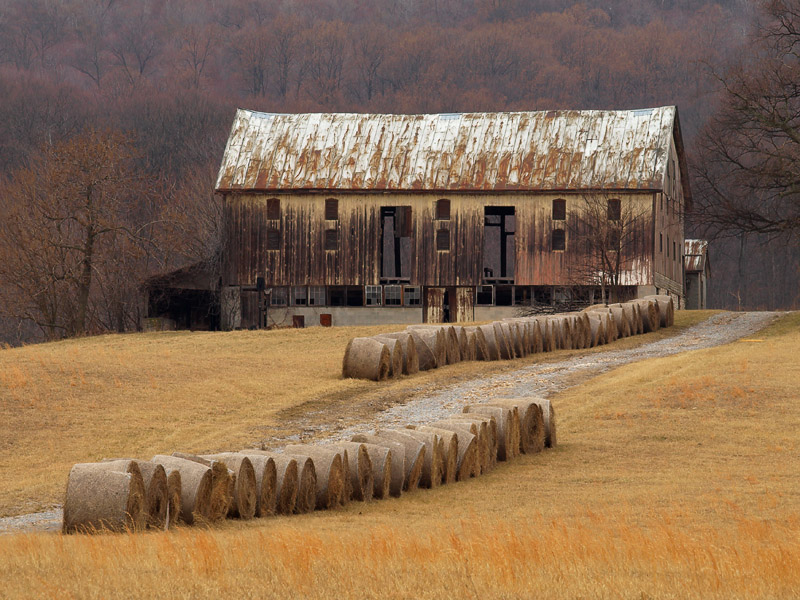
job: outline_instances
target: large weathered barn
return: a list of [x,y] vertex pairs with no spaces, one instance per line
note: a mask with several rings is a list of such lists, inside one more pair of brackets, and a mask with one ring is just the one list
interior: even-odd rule
[[564,111],[412,115],[329,114],[269,114],[239,109],[227,144],[216,187],[224,202],[225,247],[221,281],[221,322],[223,327],[261,327],[270,324],[298,325],[466,321],[512,316],[521,308],[545,309],[598,301],[602,296],[634,296],[659,292],[683,298],[684,211],[690,198],[682,139],[675,106],[643,110],[607,111]]

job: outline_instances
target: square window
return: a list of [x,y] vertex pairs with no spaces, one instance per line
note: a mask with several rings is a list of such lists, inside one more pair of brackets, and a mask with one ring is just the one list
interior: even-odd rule
[[445,199],[441,199],[436,202],[436,220],[450,220],[450,200]]
[[308,300],[308,306],[321,306],[325,305],[326,299],[326,291],[325,287],[321,286],[313,286],[309,287]]
[[380,306],[382,302],[381,286],[376,286],[365,286],[366,298],[366,306]]
[[291,287],[290,300],[290,304],[293,306],[306,306],[308,303],[308,288],[304,286]]
[[280,201],[279,199],[274,198],[267,200],[267,220],[278,220],[281,218]]
[[275,227],[271,227],[267,229],[267,250],[280,250],[281,240],[280,230]]
[[344,287],[329,287],[328,290],[328,304],[331,306],[347,306],[347,289]]
[[286,306],[288,299],[288,289],[284,287],[274,287],[271,292],[270,299],[270,306]]
[[338,220],[338,199],[325,199],[325,220]]
[[607,218],[610,220],[620,220],[621,216],[621,203],[619,199],[609,199],[607,209]]
[[450,234],[449,230],[445,229],[438,229],[436,236],[436,249],[439,251],[450,251]]
[[338,250],[338,230],[334,229],[326,229],[324,233],[324,249],[328,251],[333,251]]
[[404,286],[404,304],[407,306],[421,306],[421,288],[418,286]]
[[478,286],[476,293],[476,304],[489,306],[494,304],[494,290],[493,286],[489,285],[485,285],[483,286]]
[[384,287],[384,304],[387,306],[402,306],[402,286],[398,285],[388,285]]
[[552,250],[561,251],[565,250],[566,242],[566,234],[565,230],[561,229],[552,229]]
[[552,220],[566,220],[566,200],[562,199],[554,199],[552,205]]

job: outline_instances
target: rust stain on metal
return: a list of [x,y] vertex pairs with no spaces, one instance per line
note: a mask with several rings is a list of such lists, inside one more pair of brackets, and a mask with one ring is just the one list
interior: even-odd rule
[[662,190],[670,148],[677,130],[677,110],[670,106],[644,110],[608,111],[565,111],[421,115],[361,114],[274,114],[240,110],[236,114],[217,180],[217,191],[323,190],[378,191],[388,190],[475,191],[637,189]]
[[684,242],[684,252],[685,270],[688,272],[699,272],[704,271],[707,257],[708,242],[706,240],[686,239]]

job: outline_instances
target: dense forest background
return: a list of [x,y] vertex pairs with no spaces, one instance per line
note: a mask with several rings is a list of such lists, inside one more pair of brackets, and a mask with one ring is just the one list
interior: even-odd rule
[[[0,258],[0,275],[49,269],[55,276],[0,293],[7,310],[0,337],[19,340],[50,328],[51,337],[80,330],[129,329],[139,316],[132,298],[142,278],[209,257],[215,246],[217,209],[211,190],[236,106],[268,111],[439,112],[609,108],[613,110],[677,104],[691,162],[695,140],[717,108],[722,75],[746,53],[757,17],[755,3],[742,0],[594,0],[572,4],[545,0],[0,0],[0,186],[6,238],[14,241]],[[800,255],[796,238],[730,233],[712,243],[710,306],[732,308],[797,308]],[[86,207],[63,206],[55,217],[48,198],[67,195],[59,174],[75,168],[89,174],[83,184]],[[92,245],[82,244],[78,258],[66,255],[66,242],[53,249],[31,232],[48,227],[61,237],[69,226],[92,232]],[[38,313],[69,314],[69,318],[31,319],[24,306],[12,309],[20,295],[37,296]],[[109,266],[87,285],[86,252]],[[111,152],[119,159],[94,179],[98,158]],[[688,237],[706,233],[688,214]],[[55,301],[59,284],[77,291]],[[88,219],[86,206],[106,207]],[[27,254],[14,249],[21,246],[37,248]]]

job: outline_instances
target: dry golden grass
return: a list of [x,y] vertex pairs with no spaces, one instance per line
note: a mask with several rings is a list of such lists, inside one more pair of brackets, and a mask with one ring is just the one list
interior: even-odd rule
[[[222,333],[179,332],[101,336],[0,351],[0,511],[0,516],[36,511],[61,502],[69,469],[73,464],[113,457],[146,458],[179,450],[201,453],[238,449],[278,434],[293,434],[309,423],[309,412],[318,423],[362,422],[377,410],[417,391],[518,366],[524,362],[466,363],[385,383],[341,379],[341,360],[349,338],[402,329],[402,326],[292,329]],[[680,325],[686,327],[709,313],[684,313]],[[661,332],[623,341],[619,344],[644,343],[667,333]],[[526,362],[563,358],[568,352],[531,356]]]
[[229,522],[216,529],[130,536],[13,535],[0,537],[0,594],[9,597],[139,598],[215,597],[302,598],[532,598],[792,598],[800,594],[800,463],[797,459],[800,423],[797,383],[800,379],[800,315],[794,314],[748,342],[627,365],[554,397],[559,416],[559,448],[502,465],[484,477],[367,505],[356,503],[337,511],[245,523]]

